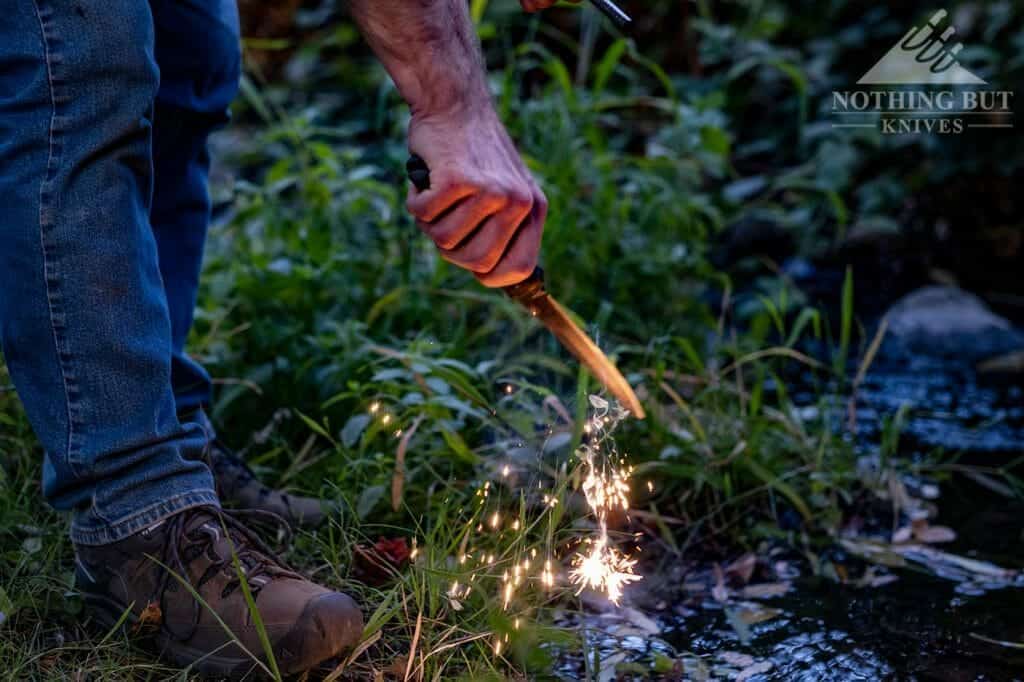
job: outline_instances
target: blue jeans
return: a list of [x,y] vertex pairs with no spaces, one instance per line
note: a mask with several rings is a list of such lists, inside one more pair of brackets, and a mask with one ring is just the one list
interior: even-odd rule
[[45,453],[42,491],[54,508],[72,511],[71,540],[80,545],[113,543],[188,507],[218,504],[211,473],[201,459],[211,435],[200,423],[177,416],[198,410],[210,400],[210,378],[183,352],[192,318],[209,215],[207,135],[226,120],[226,110],[237,91],[241,60],[237,11],[232,0],[16,0],[5,4],[0,32],[0,341],[12,379]]

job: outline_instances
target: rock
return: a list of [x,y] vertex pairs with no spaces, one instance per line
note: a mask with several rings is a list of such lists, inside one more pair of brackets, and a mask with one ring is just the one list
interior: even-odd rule
[[1014,327],[1011,322],[995,314],[976,296],[952,286],[929,286],[913,292],[896,302],[886,314],[888,321],[888,332],[880,357],[888,359],[922,356],[973,366],[987,359],[1024,349],[1024,332]]

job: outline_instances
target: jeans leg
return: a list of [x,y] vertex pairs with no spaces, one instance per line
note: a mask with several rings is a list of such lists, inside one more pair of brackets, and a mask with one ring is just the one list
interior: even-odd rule
[[73,511],[71,535],[75,544],[94,545],[116,542],[184,508],[217,502],[210,471],[200,462],[191,461],[207,444],[201,427],[179,423],[170,382],[171,329],[153,234],[148,219],[152,186],[152,112],[159,79],[153,52],[153,20],[148,6],[135,0],[21,0],[7,6],[0,28],[0,197],[5,198],[0,230],[0,336],[12,379],[46,453],[43,474],[43,493],[55,508]]
[[158,248],[160,269],[164,283],[171,320],[172,359],[171,378],[179,415],[192,414],[210,404],[212,394],[211,379],[203,367],[185,353],[185,345],[193,319],[204,247],[211,209],[208,181],[210,162],[207,146],[208,135],[228,120],[227,111],[238,90],[241,62],[238,14],[234,0],[150,0],[156,30],[156,58],[162,77],[156,99],[154,135],[154,166],[155,182],[151,222]]

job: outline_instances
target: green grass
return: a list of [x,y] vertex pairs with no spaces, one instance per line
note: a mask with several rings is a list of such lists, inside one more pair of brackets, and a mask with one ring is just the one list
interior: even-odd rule
[[[268,483],[320,494],[342,508],[327,527],[300,535],[286,559],[329,586],[348,591],[365,604],[366,647],[348,668],[353,675],[385,670],[427,679],[486,679],[547,670],[551,645],[577,650],[578,638],[551,626],[551,609],[578,607],[569,589],[522,588],[506,610],[500,592],[501,574],[537,552],[562,564],[588,525],[572,507],[578,479],[571,453],[579,441],[594,382],[517,306],[440,260],[403,213],[404,111],[380,73],[333,54],[352,43],[351,27],[343,24],[301,48],[321,64],[301,87],[247,80],[230,144],[221,144],[235,175],[215,188],[227,212],[212,234],[192,351],[219,380],[213,418]],[[827,542],[846,505],[870,485],[857,476],[855,448],[838,427],[830,391],[842,386],[849,363],[861,366],[853,391],[875,352],[854,323],[852,278],[835,297],[840,319],[830,321],[771,267],[758,266],[756,285],[741,290],[707,263],[708,243],[724,226],[746,215],[771,215],[811,243],[830,242],[858,217],[851,192],[867,158],[885,154],[881,141],[839,138],[816,127],[813,95],[827,86],[807,77],[802,54],[777,45],[779,4],[757,2],[747,21],[715,24],[706,3],[701,3],[707,63],[722,66],[704,82],[664,72],[632,42],[605,40],[599,48],[534,21],[521,28],[530,40],[514,44],[497,29],[489,2],[472,4],[495,68],[492,82],[499,108],[551,201],[543,259],[552,293],[579,313],[638,388],[650,419],[623,426],[618,443],[636,465],[635,503],[646,519],[630,528],[649,537],[651,571],[683,554],[713,557],[769,540],[808,550]],[[0,375],[0,607],[0,678],[13,679],[174,679],[176,674],[132,653],[122,634],[88,631],[73,584],[66,520],[43,506],[39,492],[41,454],[5,375]],[[355,553],[380,537],[405,537],[419,548],[413,564],[381,587],[367,586],[351,573]],[[749,131],[739,124],[755,96],[778,100],[790,120]],[[789,390],[793,377],[820,392],[816,415],[795,407]],[[775,150],[774,169],[747,178],[736,167],[760,159],[757,145]],[[477,532],[477,526],[495,511],[520,522],[518,531]],[[827,346],[835,328],[839,336],[831,357],[807,357],[802,341]],[[542,513],[532,491],[539,481],[561,504]],[[800,530],[780,530],[779,516],[792,510],[801,520]],[[586,54],[592,67],[572,73],[567,55]],[[508,463],[518,483],[505,485],[499,472]],[[495,483],[483,508],[478,494],[488,480]],[[468,548],[485,562],[458,563]],[[453,583],[472,588],[452,597]],[[888,456],[899,436],[890,429]]]

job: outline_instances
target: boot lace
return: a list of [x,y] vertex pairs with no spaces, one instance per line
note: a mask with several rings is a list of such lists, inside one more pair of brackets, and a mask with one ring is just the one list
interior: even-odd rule
[[[254,598],[266,584],[278,577],[302,578],[287,567],[277,554],[250,529],[250,525],[264,525],[276,528],[284,533],[283,547],[290,546],[292,534],[287,522],[276,514],[260,510],[220,510],[210,507],[198,507],[178,514],[167,521],[166,538],[162,559],[163,569],[157,584],[157,590],[154,600],[159,603],[162,612],[166,612],[165,599],[171,580],[191,582],[189,567],[204,554],[211,563],[192,587],[201,596],[203,588],[219,573],[231,576],[219,595],[224,599],[241,587],[241,580],[245,579]],[[191,624],[186,632],[174,632],[166,620],[163,627],[180,642],[190,640],[199,626],[202,604],[193,596]],[[240,575],[234,564],[232,555],[220,556],[214,550],[215,544],[220,541],[225,531],[242,570]],[[195,523],[202,517],[204,522]]]

